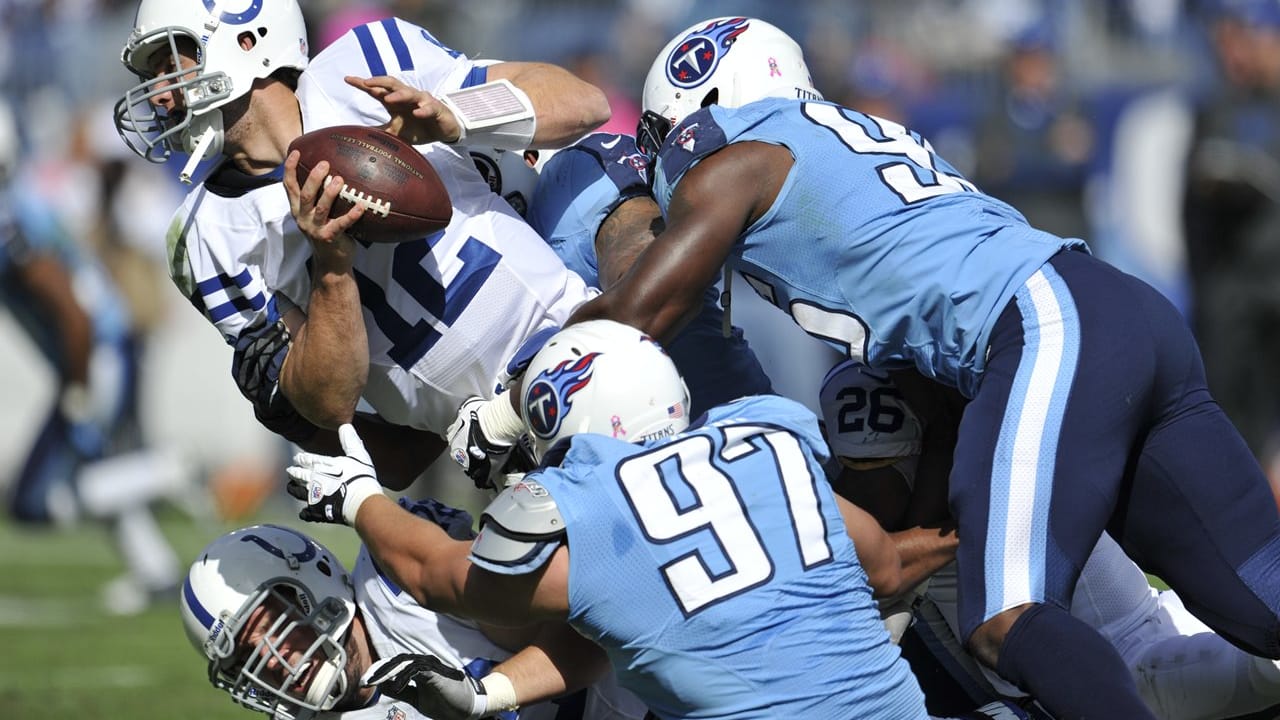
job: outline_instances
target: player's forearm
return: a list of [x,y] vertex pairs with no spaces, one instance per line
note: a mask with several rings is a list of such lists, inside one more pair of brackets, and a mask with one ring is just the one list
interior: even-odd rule
[[536,114],[536,127],[531,148],[558,148],[570,144],[608,120],[612,114],[607,99],[602,90],[558,66],[541,63],[511,62],[490,66],[489,80],[507,79],[527,94]]
[[464,597],[467,572],[470,566],[467,556],[470,544],[452,538],[439,526],[407,511],[389,498],[377,494],[361,503],[356,516],[355,528],[380,569],[419,604],[436,612],[466,615]]
[[332,429],[351,421],[368,376],[369,355],[358,290],[353,276],[349,270],[345,273],[317,271],[314,277],[307,320],[296,334],[281,373],[281,389],[301,414],[315,425]]
[[631,282],[634,269],[609,290],[576,309],[565,326],[589,320],[610,319],[638,329],[666,345],[670,344],[679,333],[700,311],[703,287],[691,294],[687,288],[675,287],[661,280],[652,291],[639,290],[643,283]]
[[60,343],[61,361],[59,369],[62,374],[60,381],[64,384],[87,385],[89,380],[89,363],[93,342],[92,322],[85,310],[76,299],[72,287],[72,279],[65,266],[52,256],[37,255],[18,270],[23,283],[32,296],[50,315]]
[[954,559],[958,543],[958,537],[954,523],[950,522],[937,527],[917,527],[889,534],[901,558],[901,587],[914,587]]
[[608,658],[601,648],[580,635],[565,623],[549,623],[530,645],[494,668],[493,672],[500,672],[508,677],[515,689],[518,702],[523,706],[552,699],[587,687],[609,670]]

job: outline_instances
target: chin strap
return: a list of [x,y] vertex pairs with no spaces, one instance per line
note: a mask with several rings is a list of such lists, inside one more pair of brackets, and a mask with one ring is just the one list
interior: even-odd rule
[[198,164],[204,159],[206,154],[217,137],[218,131],[210,127],[202,133],[186,163],[179,174],[179,180],[184,184],[188,185],[192,184],[192,176]]

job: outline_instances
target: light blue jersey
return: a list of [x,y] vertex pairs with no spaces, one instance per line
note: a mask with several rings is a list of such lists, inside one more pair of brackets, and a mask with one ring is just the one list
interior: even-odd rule
[[10,273],[36,256],[51,256],[66,267],[74,282],[73,288],[77,299],[92,321],[95,342],[99,344],[118,344],[124,342],[130,331],[130,316],[124,300],[112,280],[101,266],[86,259],[46,201],[37,195],[14,190],[0,193],[0,303],[7,307],[48,361],[58,367],[64,364],[58,329],[51,324],[49,313],[36,298],[32,298],[24,283]]
[[674,437],[634,445],[600,435],[576,435],[561,465],[530,474],[525,481],[542,485],[554,499],[565,522],[569,552],[569,623],[607,650],[619,680],[662,718],[844,718],[908,720],[927,717],[920,688],[887,633],[821,467],[827,453],[814,416],[795,402],[776,397],[755,397],[711,409],[700,424]]
[[985,363],[985,350],[993,324],[1022,284],[1051,257],[1066,248],[1086,250],[1083,241],[1060,238],[1032,228],[1014,208],[980,192],[934,152],[926,140],[898,124],[824,102],[768,98],[733,110],[714,105],[692,114],[668,135],[657,160],[655,194],[665,213],[682,175],[701,159],[730,143],[756,141],[787,147],[796,161],[773,206],[744,233],[728,257],[728,265],[742,274],[765,299],[788,312],[803,329],[872,367],[901,367],[913,364],[924,374],[953,384],[972,397]]
[[[604,220],[627,199],[649,196],[647,160],[630,136],[596,132],[552,157],[542,171],[526,218],[570,269],[582,277],[589,286],[601,287],[596,252],[597,233]],[[713,286],[706,291],[701,311],[667,348],[690,389],[692,413],[696,415],[708,408],[748,395],[772,393],[771,383],[738,327],[726,338],[724,331],[724,313],[719,304],[719,291]]]

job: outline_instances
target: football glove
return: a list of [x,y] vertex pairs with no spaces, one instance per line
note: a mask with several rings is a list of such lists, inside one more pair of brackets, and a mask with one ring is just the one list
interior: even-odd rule
[[504,473],[530,471],[535,465],[527,446],[515,439],[492,438],[486,433],[479,414],[487,402],[508,402],[506,395],[500,395],[492,401],[487,401],[479,397],[471,397],[463,403],[455,420],[447,430],[450,457],[456,462],[479,489],[502,490]]
[[305,521],[354,525],[357,512],[361,504],[371,496],[383,493],[370,457],[352,424],[344,424],[339,429],[338,434],[345,456],[328,456],[303,452],[294,456],[292,465],[286,471],[290,478],[287,489],[290,495],[306,503],[298,516]]
[[[380,692],[412,705],[426,716],[440,720],[473,720],[515,708],[514,690],[507,679],[499,673],[492,673],[481,681],[429,654],[402,653],[392,658],[377,661],[368,669],[362,679],[363,686],[376,686]],[[485,684],[492,680],[498,689],[492,698]]]

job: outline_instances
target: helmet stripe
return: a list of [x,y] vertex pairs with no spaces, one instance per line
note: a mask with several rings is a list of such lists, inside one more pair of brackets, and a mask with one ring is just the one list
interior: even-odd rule
[[207,629],[211,629],[214,623],[214,618],[197,598],[191,584],[190,576],[184,581],[183,592],[183,596],[187,604],[198,621]]

